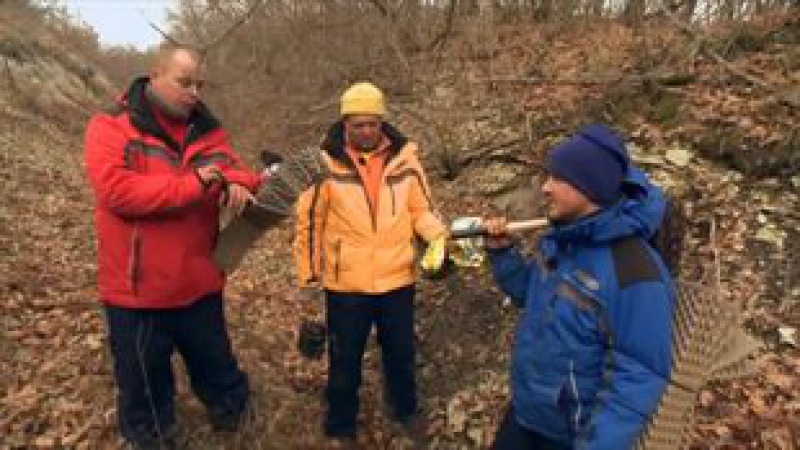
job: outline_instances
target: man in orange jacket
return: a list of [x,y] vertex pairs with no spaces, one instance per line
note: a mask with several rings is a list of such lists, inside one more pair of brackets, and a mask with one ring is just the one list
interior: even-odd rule
[[355,441],[362,359],[367,339],[374,324],[383,355],[382,359],[388,397],[396,420],[419,435],[419,420],[414,371],[415,354],[413,328],[415,282],[414,251],[415,235],[429,241],[444,236],[446,228],[433,211],[429,186],[417,155],[417,146],[384,120],[386,110],[383,92],[370,83],[356,83],[344,93],[341,100],[342,119],[331,127],[322,147],[332,172],[325,182],[305,192],[298,201],[295,258],[301,287],[317,286],[325,290],[329,339],[329,378],[326,392],[329,407],[324,426],[327,436]]
[[104,304],[118,390],[118,415],[121,434],[134,448],[165,448],[174,436],[174,382],[170,357],[176,348],[183,357],[195,392],[207,407],[212,424],[219,429],[236,429],[246,405],[249,390],[246,375],[240,370],[231,349],[223,314],[222,293],[226,277],[211,259],[218,230],[219,202],[222,197],[230,208],[240,212],[260,182],[259,176],[249,171],[230,146],[228,135],[198,98],[204,81],[199,54],[187,48],[169,46],[159,50],[149,76],[135,80],[112,112],[97,114],[91,120],[86,131],[85,154],[87,170],[96,198],[96,219],[99,260],[99,291]]

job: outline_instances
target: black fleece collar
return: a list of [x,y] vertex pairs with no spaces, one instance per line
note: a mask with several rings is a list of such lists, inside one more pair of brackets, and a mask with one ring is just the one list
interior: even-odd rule
[[[123,100],[126,104],[131,118],[131,123],[142,132],[153,135],[163,141],[174,151],[182,154],[184,146],[172,139],[159,123],[152,109],[154,107],[146,98],[145,91],[149,81],[149,77],[140,77],[133,81]],[[221,125],[201,101],[191,114],[188,121],[189,131],[185,145],[189,145],[208,133],[217,129]]]
[[[344,122],[340,120],[333,124],[328,131],[321,147],[325,151],[332,157],[347,165],[353,166],[354,165],[346,151],[345,146],[345,131]],[[381,128],[382,133],[389,141],[389,160],[397,155],[404,146],[408,143],[408,139],[396,128],[389,123],[383,122]]]

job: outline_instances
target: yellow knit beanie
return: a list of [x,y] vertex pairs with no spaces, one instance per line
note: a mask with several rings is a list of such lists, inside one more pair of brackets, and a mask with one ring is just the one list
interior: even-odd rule
[[367,82],[360,82],[354,84],[344,92],[341,98],[341,115],[347,115],[360,114],[384,116],[386,113],[385,99],[383,93],[374,84]]

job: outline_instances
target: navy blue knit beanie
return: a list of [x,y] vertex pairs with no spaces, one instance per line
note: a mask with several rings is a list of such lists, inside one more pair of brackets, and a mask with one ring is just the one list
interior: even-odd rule
[[620,198],[622,182],[627,172],[629,161],[624,142],[610,127],[600,124],[594,124],[583,127],[574,135],[551,150],[548,156],[546,167],[550,174],[567,182],[579,190],[594,203],[602,207],[611,205]]

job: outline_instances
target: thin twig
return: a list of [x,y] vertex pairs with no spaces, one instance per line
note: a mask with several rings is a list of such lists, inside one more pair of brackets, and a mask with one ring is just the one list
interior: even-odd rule
[[696,79],[696,74],[690,73],[662,74],[650,73],[641,75],[625,75],[609,78],[583,78],[569,79],[538,77],[518,77],[508,76],[494,77],[478,80],[479,83],[511,83],[530,84],[553,85],[578,86],[594,86],[617,85],[625,82],[648,83],[653,83],[665,86],[676,86],[694,83]]
[[394,15],[390,12],[386,6],[378,0],[370,0],[370,4],[371,4],[379,11],[382,16],[391,20],[394,20]]
[[339,101],[338,96],[334,96],[317,105],[311,106],[308,111],[311,113],[315,113],[323,111],[338,105]]
[[176,46],[181,46],[182,44],[176,39],[167,33],[146,17],[142,11],[139,12],[147,22],[151,28],[152,28],[161,35],[164,40]]
[[[408,74],[412,76],[415,72],[407,56],[404,51],[397,27],[397,14],[393,11],[389,10],[387,6],[378,0],[370,0],[370,2],[379,12],[385,21],[387,21],[390,27],[390,32],[388,33],[389,43],[395,52],[395,56],[399,59]],[[403,33],[403,37],[408,37],[407,33]]]
[[437,35],[428,46],[429,49],[434,50],[441,48],[451,34],[453,26],[455,14],[455,7],[457,3],[456,0],[450,0],[449,2],[447,14],[445,23],[443,27]]
[[202,54],[205,54],[212,48],[229,37],[232,33],[246,22],[255,12],[262,3],[262,0],[254,0],[252,4],[248,8],[245,13],[238,18],[232,25],[211,42],[204,45],[201,51]]
[[13,73],[10,66],[9,62],[7,58],[3,58],[5,73],[8,80],[9,91],[16,95],[19,93],[19,87],[18,87]]
[[[208,51],[229,37],[237,29],[245,23],[255,12],[262,3],[262,0],[254,0],[247,9],[244,14],[237,18],[234,23],[213,40],[202,45],[198,48],[194,46],[203,58],[206,56]],[[187,44],[182,43],[178,40],[166,32],[144,16],[144,12],[140,12],[150,26],[152,28],[161,35],[164,40],[176,46],[186,46]],[[195,30],[196,38],[200,39]]]
[[749,83],[770,92],[774,92],[774,87],[765,81],[746,72],[738,68],[714,50],[705,45],[710,39],[700,30],[683,21],[679,18],[666,7],[663,1],[656,6],[667,18],[671,22],[682,31],[687,34],[695,40],[700,50],[731,73],[743,79]]
[[566,85],[591,86],[613,84],[619,82],[623,78],[607,79],[561,79],[551,78],[529,77],[498,76],[500,77],[492,77],[479,80],[476,82],[483,83],[508,83],[531,84]]

